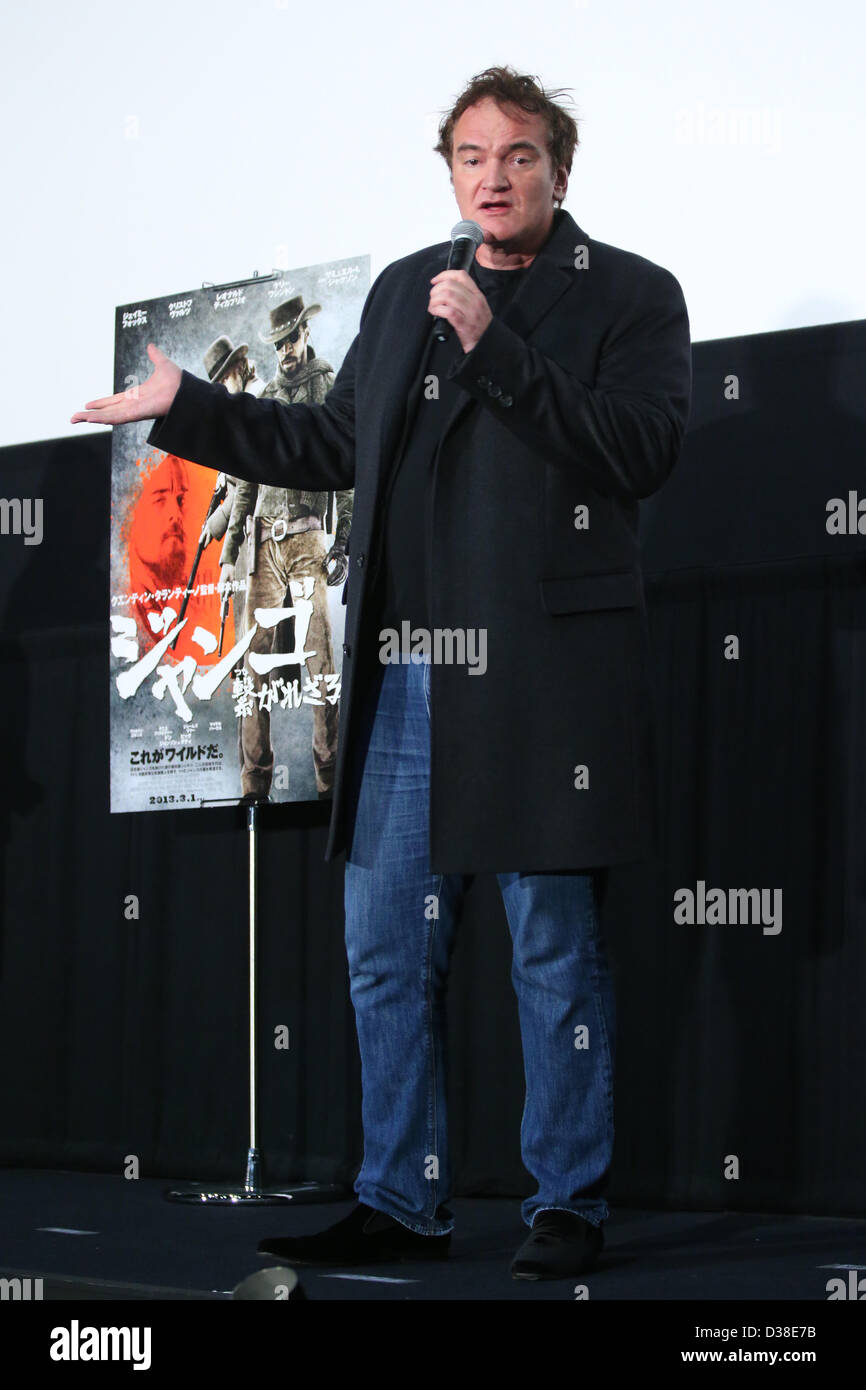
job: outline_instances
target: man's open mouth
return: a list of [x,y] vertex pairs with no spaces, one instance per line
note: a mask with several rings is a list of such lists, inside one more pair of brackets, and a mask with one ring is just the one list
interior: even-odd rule
[[511,205],[507,203],[499,201],[490,201],[481,204],[481,210],[490,211],[509,209]]

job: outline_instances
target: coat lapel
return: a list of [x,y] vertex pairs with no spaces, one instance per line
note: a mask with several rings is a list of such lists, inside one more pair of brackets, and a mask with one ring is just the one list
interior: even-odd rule
[[575,247],[588,242],[587,237],[568,214],[561,210],[550,237],[531,265],[524,283],[507,305],[501,319],[522,337],[527,338],[574,282]]
[[373,454],[376,470],[375,491],[378,506],[379,492],[393,464],[399,462],[405,440],[409,400],[417,386],[423,361],[431,341],[432,321],[427,310],[431,278],[447,266],[451,243],[442,243],[424,264],[422,272],[411,286],[407,287],[403,322],[405,327],[387,392],[383,394],[382,407],[376,419],[376,439]]

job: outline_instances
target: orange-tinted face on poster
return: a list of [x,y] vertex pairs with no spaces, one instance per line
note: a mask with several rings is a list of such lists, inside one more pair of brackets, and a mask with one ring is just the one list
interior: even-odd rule
[[[158,618],[167,607],[180,614],[199,539],[212,495],[216,474],[171,454],[163,456],[157,452],[153,457],[136,460],[142,477],[141,491],[130,508],[127,533],[130,593],[139,595],[136,614],[152,643],[165,634]],[[168,656],[176,661],[191,653],[198,666],[209,666],[221,658],[215,653],[206,654],[191,638],[199,625],[218,637],[220,624],[220,596],[213,590],[219,579],[220,543],[214,543],[202,550],[185,613],[186,624]],[[230,604],[224,633],[223,656],[234,643],[234,628]]]

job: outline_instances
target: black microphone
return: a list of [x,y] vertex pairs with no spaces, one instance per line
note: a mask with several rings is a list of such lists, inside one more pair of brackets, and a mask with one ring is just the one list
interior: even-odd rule
[[[468,271],[473,262],[477,249],[484,241],[484,233],[479,224],[470,220],[464,220],[457,223],[451,230],[451,249],[447,268]],[[434,320],[433,335],[439,342],[446,342],[453,328],[448,320],[438,317]]]

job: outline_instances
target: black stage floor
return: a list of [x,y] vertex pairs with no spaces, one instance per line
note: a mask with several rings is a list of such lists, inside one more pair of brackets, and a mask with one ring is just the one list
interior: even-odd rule
[[[827,1280],[866,1274],[866,1219],[727,1212],[680,1212],[615,1209],[606,1228],[606,1247],[597,1270],[578,1281],[514,1282],[508,1264],[527,1233],[517,1200],[457,1199],[451,1203],[457,1221],[448,1262],[404,1263],[356,1268],[297,1267],[308,1300],[574,1301],[574,1283],[585,1283],[592,1302],[624,1300],[710,1300],[827,1301]],[[246,1275],[280,1262],[257,1254],[257,1241],[266,1235],[307,1233],[326,1227],[350,1211],[354,1200],[294,1207],[242,1208],[174,1205],[163,1197],[170,1182],[74,1172],[7,1170],[0,1172],[0,1277],[42,1278],[44,1300],[225,1300]]]

